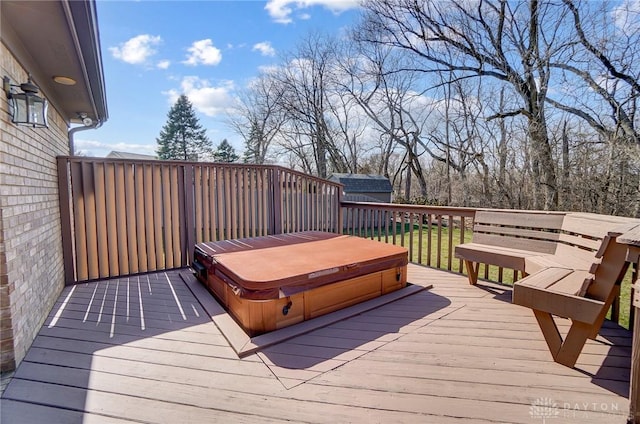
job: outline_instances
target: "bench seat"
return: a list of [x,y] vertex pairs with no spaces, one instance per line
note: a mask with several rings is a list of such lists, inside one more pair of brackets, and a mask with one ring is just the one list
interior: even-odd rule
[[580,252],[576,249],[566,250],[558,254],[543,254],[536,252],[500,246],[495,246],[472,242],[463,244],[456,247],[456,257],[464,261],[467,269],[470,283],[476,284],[478,276],[478,265],[483,263],[519,271],[525,275],[534,274],[548,268],[563,268],[588,271],[594,266],[594,253],[587,251]]
[[576,270],[588,271],[591,270],[594,264],[594,258],[592,252],[589,256],[569,255],[558,255],[543,255],[529,256],[524,259],[524,267],[522,271],[526,272],[528,274],[534,274],[548,268],[566,268]]
[[546,257],[552,255],[542,255],[538,252],[531,251],[500,246],[490,245],[472,242],[463,244],[456,247],[456,257],[462,259],[480,263],[484,263],[525,272],[526,263],[527,259],[531,259],[537,257]]
[[547,268],[537,273],[530,275],[517,282],[513,294],[513,303],[537,310],[544,310],[559,317],[575,319],[585,323],[594,324],[605,302],[585,298],[588,287],[593,282],[593,275],[585,271],[576,271],[565,268]]

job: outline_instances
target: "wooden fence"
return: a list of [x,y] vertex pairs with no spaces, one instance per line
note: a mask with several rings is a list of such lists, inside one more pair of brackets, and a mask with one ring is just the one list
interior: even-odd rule
[[58,157],[58,165],[65,272],[67,283],[189,266],[194,244],[203,241],[231,239],[306,230],[335,231],[341,228],[340,201],[342,185],[275,166],[252,166],[248,165],[69,157]]

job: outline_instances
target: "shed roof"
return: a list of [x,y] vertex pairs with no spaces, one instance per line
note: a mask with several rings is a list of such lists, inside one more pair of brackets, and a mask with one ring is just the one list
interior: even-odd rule
[[329,180],[344,184],[344,193],[392,193],[392,187],[388,178],[381,175],[359,174],[335,173],[329,177]]

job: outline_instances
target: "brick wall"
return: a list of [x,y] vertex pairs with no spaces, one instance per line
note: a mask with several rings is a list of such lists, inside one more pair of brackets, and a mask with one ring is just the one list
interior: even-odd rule
[[[69,155],[67,123],[50,104],[48,114],[49,129],[44,129],[13,125],[10,121],[6,96],[0,92],[0,313],[0,367],[2,371],[12,370],[21,361],[64,286],[64,279],[56,161],[56,155]],[[1,70],[0,77],[9,76],[13,84],[27,81],[27,73],[14,59],[4,44],[0,44],[1,51],[0,60]]]

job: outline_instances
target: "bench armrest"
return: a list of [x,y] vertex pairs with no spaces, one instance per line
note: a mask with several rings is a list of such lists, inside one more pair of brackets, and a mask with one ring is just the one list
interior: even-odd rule
[[594,324],[597,320],[604,306],[605,302],[568,294],[555,292],[526,284],[526,278],[514,284],[512,303],[558,316],[589,324]]

